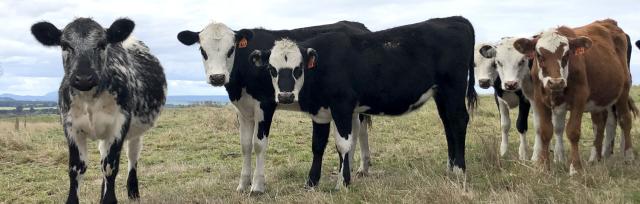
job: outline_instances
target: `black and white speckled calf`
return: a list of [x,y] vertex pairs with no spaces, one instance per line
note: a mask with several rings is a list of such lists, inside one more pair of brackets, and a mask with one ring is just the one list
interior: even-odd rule
[[70,187],[67,203],[78,203],[79,184],[87,166],[87,139],[98,139],[101,158],[101,169],[104,175],[101,196],[101,203],[116,203],[115,182],[119,167],[120,154],[124,141],[128,141],[129,172],[127,182],[128,197],[132,199],[139,198],[138,183],[136,172],[137,161],[141,150],[142,134],[153,126],[165,102],[166,90],[166,80],[160,63],[149,51],[148,47],[130,35],[134,27],[134,22],[128,19],[117,19],[107,30],[90,18],[78,18],[60,30],[47,21],[34,24],[31,28],[32,33],[39,42],[46,46],[60,46],[62,50],[63,65],[65,74],[59,89],[59,105],[64,132],[67,139],[69,151],[69,167]]

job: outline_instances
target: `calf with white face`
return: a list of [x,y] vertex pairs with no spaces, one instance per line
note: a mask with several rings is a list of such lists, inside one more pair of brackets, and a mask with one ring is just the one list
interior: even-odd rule
[[503,77],[500,73],[504,73],[496,63],[497,57],[496,47],[501,44],[493,45],[482,43],[475,46],[474,58],[474,62],[476,74],[476,78],[479,82],[481,88],[488,88],[493,85],[494,91],[494,97],[500,113],[501,132],[502,141],[500,147],[500,155],[505,156],[508,149],[508,139],[511,122],[508,110],[519,106],[519,112],[517,120],[517,129],[520,135],[519,158],[524,161],[527,157],[527,151],[526,132],[528,128],[527,120],[530,104],[521,90],[505,90],[502,81]]
[[103,185],[100,199],[101,203],[116,203],[115,182],[119,169],[120,153],[125,140],[128,144],[128,157],[129,161],[127,185],[129,199],[139,199],[137,172],[137,164],[142,145],[142,134],[153,126],[165,102],[166,82],[162,67],[159,62],[142,42],[129,35],[134,27],[133,21],[126,19],[118,19],[106,30],[96,22],[88,18],[77,18],[61,31],[49,22],[36,23],[31,28],[32,33],[39,42],[46,46],[61,46],[62,52],[64,75],[59,91],[59,105],[62,122],[69,149],[69,167],[70,189],[66,203],[78,203],[79,185],[86,170],[88,160],[87,139],[98,139],[101,158],[101,168],[103,175]]

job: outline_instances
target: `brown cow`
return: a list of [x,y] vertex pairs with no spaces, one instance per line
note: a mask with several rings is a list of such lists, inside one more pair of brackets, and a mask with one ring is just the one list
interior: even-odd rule
[[[587,111],[592,113],[592,117],[596,139],[595,143],[597,152],[601,151],[602,137],[607,114],[606,109],[614,105],[625,142],[623,149],[625,159],[633,159],[630,136],[631,124],[631,114],[628,102],[631,79],[627,63],[627,51],[629,43],[623,30],[619,28],[614,20],[607,19],[602,21],[597,21],[588,25],[572,29],[564,26],[551,29],[542,33],[535,39],[520,38],[514,43],[514,47],[520,52],[534,59],[534,63],[531,72],[534,88],[534,105],[539,117],[539,131],[542,141],[542,149],[548,149],[549,142],[552,136],[552,127],[564,122],[566,111],[570,110],[570,117],[566,127],[566,133],[571,144],[570,161],[570,175],[576,174],[581,168],[581,162],[578,147],[578,142],[580,138],[582,113]],[[539,160],[546,169],[550,168],[549,151],[542,151]]]

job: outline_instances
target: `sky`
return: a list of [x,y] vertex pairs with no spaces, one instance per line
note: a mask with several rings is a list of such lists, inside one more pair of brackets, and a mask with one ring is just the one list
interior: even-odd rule
[[[120,17],[127,17],[137,22],[133,35],[147,44],[163,65],[169,85],[169,95],[226,95],[224,88],[215,88],[205,83],[205,72],[197,46],[185,46],[176,39],[177,33],[184,30],[199,31],[212,21],[223,22],[236,31],[245,28],[290,29],[331,23],[343,20],[358,21],[365,24],[370,30],[375,31],[418,22],[437,17],[461,15],[469,19],[475,27],[476,42],[494,42],[505,36],[528,36],[558,25],[574,27],[585,25],[595,20],[610,18],[617,20],[619,24],[631,37],[634,42],[640,39],[640,17],[637,12],[640,7],[640,1],[635,0],[607,1],[573,0],[553,1],[469,0],[352,0],[313,0],[274,0],[250,1],[154,0],[108,0],[104,1],[86,0],[55,1],[49,0],[0,0],[0,79],[0,94],[7,93],[21,95],[43,95],[57,90],[63,74],[60,49],[56,47],[44,47],[37,42],[30,32],[30,25],[40,21],[49,21],[60,29],[77,17],[91,17],[104,27],[109,27],[113,21]],[[631,67],[634,78],[640,77],[640,51],[634,47]],[[492,93],[492,90],[482,90],[475,88],[482,93]],[[633,82],[640,85],[640,79]]]

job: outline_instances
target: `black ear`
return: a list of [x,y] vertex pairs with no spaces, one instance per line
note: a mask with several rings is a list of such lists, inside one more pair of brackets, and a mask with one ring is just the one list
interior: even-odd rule
[[242,29],[242,30],[235,32],[235,37],[236,43],[238,48],[245,48],[248,44],[248,42],[252,39],[253,35],[253,31],[252,31],[248,29]]
[[494,47],[489,45],[485,45],[481,47],[479,51],[482,56],[486,58],[492,58],[496,56],[496,51]]
[[640,49],[640,40],[637,40],[639,41],[635,41],[637,42],[635,43],[638,48]]
[[307,52],[306,50],[307,56],[307,67],[308,69],[312,69],[316,67],[317,67],[317,63],[318,59],[317,52],[312,48],[307,48]]
[[185,45],[189,46],[194,44],[197,42],[199,42],[199,32],[194,32],[187,30],[180,32],[177,37],[179,41]]
[[42,44],[46,46],[55,46],[60,45],[60,40],[62,33],[59,29],[57,29],[52,23],[42,21],[31,26],[31,31],[34,37]]
[[257,67],[261,67],[267,64],[270,56],[270,50],[255,50],[250,54],[249,59],[249,61],[255,65]]
[[127,39],[133,30],[135,26],[134,22],[132,20],[125,18],[120,18],[115,21],[107,30],[107,41],[110,43],[118,43],[123,41]]

